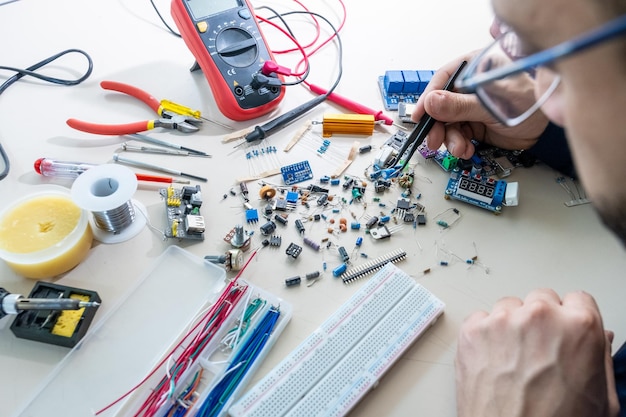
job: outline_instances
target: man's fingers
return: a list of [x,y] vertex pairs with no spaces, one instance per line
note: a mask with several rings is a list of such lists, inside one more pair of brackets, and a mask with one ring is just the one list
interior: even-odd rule
[[478,122],[487,123],[492,121],[492,117],[477,99],[475,95],[455,93],[442,90],[436,90],[427,94],[424,100],[425,111],[435,119],[442,122]]

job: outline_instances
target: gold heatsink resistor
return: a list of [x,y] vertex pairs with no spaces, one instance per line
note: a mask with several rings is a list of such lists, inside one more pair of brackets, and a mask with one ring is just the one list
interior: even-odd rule
[[322,136],[326,138],[336,134],[359,135],[369,136],[373,134],[376,123],[375,119],[373,115],[357,114],[326,114],[323,118],[323,131]]

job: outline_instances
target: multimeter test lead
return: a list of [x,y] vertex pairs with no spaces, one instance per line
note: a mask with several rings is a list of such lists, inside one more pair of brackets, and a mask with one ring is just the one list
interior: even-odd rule
[[97,307],[101,304],[97,302],[84,301],[70,298],[56,298],[52,299],[42,298],[26,298],[18,294],[13,294],[0,287],[0,318],[10,314],[18,314],[24,310],[77,310],[83,308],[92,308]]
[[[35,161],[34,166],[35,171],[42,176],[51,177],[71,179],[75,179],[80,175],[89,169],[98,165],[79,162],[65,161],[61,161],[48,158],[40,158]],[[181,180],[170,177],[166,177],[154,175],[151,175],[136,173],[137,180],[142,181],[166,183],[174,183],[189,184],[189,180]]]
[[296,120],[304,114],[315,107],[326,99],[326,94],[321,96],[318,96],[311,100],[289,111],[262,125],[258,125],[250,132],[244,136],[245,142],[235,146],[236,147],[240,146],[245,143],[249,143],[262,140],[273,133],[285,127],[289,124]]
[[[331,93],[326,98],[330,101],[335,103],[347,109],[356,113],[373,115],[376,121],[381,121],[386,125],[395,125],[393,119],[385,115],[382,110],[378,111],[375,110],[335,93]],[[327,91],[323,88],[313,84],[307,83],[307,85],[311,91],[319,95],[327,94]]]

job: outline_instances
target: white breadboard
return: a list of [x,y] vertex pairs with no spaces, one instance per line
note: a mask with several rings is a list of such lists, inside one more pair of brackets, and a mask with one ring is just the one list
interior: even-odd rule
[[247,416],[271,417],[288,416],[344,416],[369,391],[400,356],[443,312],[444,304],[431,293],[390,262],[376,274],[312,334],[230,408],[229,412],[232,417]]

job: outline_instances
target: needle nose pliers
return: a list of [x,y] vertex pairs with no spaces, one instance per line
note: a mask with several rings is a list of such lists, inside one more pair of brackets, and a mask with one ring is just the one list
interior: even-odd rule
[[111,81],[102,81],[100,84],[103,89],[120,92],[136,98],[142,101],[146,104],[160,116],[160,119],[142,121],[125,124],[112,124],[114,125],[92,123],[70,118],[66,123],[71,127],[78,130],[90,133],[106,135],[121,135],[132,134],[149,130],[159,127],[170,129],[175,129],[184,133],[192,133],[198,131],[202,120],[191,116],[178,114],[163,108],[160,101],[148,93],[136,87],[127,84]]

